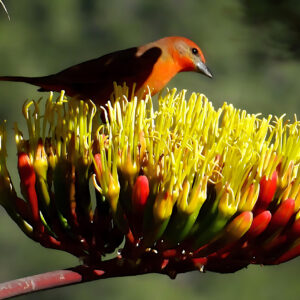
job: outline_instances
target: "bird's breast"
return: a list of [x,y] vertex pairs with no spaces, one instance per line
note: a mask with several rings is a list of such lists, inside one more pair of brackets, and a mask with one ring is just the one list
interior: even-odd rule
[[144,94],[148,92],[148,87],[150,90],[152,95],[154,95],[162,90],[171,79],[180,71],[175,64],[172,63],[172,61],[164,60],[158,60],[154,66],[152,71],[144,83],[140,88],[138,92],[138,93],[142,93]]

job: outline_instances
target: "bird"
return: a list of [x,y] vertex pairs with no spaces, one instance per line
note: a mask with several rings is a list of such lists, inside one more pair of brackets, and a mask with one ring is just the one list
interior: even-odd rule
[[4,81],[25,82],[39,87],[39,91],[55,91],[59,92],[64,89],[66,95],[84,100],[90,99],[97,104],[104,105],[110,98],[114,90],[113,83],[120,85],[126,84],[130,91],[133,91],[135,95],[143,96],[150,92],[152,96],[161,91],[166,85],[177,73],[190,71],[201,73],[212,79],[212,73],[206,65],[204,56],[199,46],[188,38],[176,36],[169,36],[141,46],[117,51],[78,64],[51,75],[39,77],[9,76],[0,76],[0,81]]

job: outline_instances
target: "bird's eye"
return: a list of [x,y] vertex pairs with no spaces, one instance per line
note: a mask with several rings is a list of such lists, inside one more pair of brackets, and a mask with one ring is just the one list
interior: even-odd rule
[[198,49],[194,48],[192,48],[192,53],[195,55],[199,54],[198,53]]

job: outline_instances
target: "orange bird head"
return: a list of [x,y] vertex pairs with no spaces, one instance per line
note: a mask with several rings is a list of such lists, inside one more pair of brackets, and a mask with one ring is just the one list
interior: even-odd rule
[[157,57],[151,68],[151,70],[147,78],[140,87],[139,92],[143,92],[146,93],[146,87],[149,87],[152,94],[153,95],[161,90],[177,73],[189,71],[201,73],[212,79],[212,74],[206,65],[204,56],[199,46],[192,41],[184,37],[166,37],[143,46],[139,47],[136,56],[139,57],[145,56],[145,54],[149,53],[155,49],[159,49]]
[[208,68],[205,64],[205,59],[203,54],[199,46],[192,41],[186,38],[182,37],[169,37],[170,41],[173,45],[169,51],[170,51],[172,55],[174,60],[179,64],[180,72],[187,71],[193,71],[201,73],[211,78],[212,78],[212,74]]

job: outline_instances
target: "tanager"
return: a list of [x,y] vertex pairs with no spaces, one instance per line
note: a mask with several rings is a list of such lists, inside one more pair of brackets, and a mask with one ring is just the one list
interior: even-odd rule
[[212,74],[206,65],[204,56],[200,48],[193,42],[185,37],[173,37],[166,37],[139,47],[136,47],[118,51],[72,66],[62,71],[51,75],[40,77],[6,76],[0,77],[1,81],[13,81],[24,82],[41,87],[38,91],[59,91],[64,90],[67,95],[81,98],[82,100],[91,99],[96,103],[101,105],[107,102],[113,91],[113,81],[120,85],[125,84],[131,89],[135,83],[135,94],[141,96],[150,91],[152,95],[158,93],[178,72],[192,71],[201,73],[211,78]]

